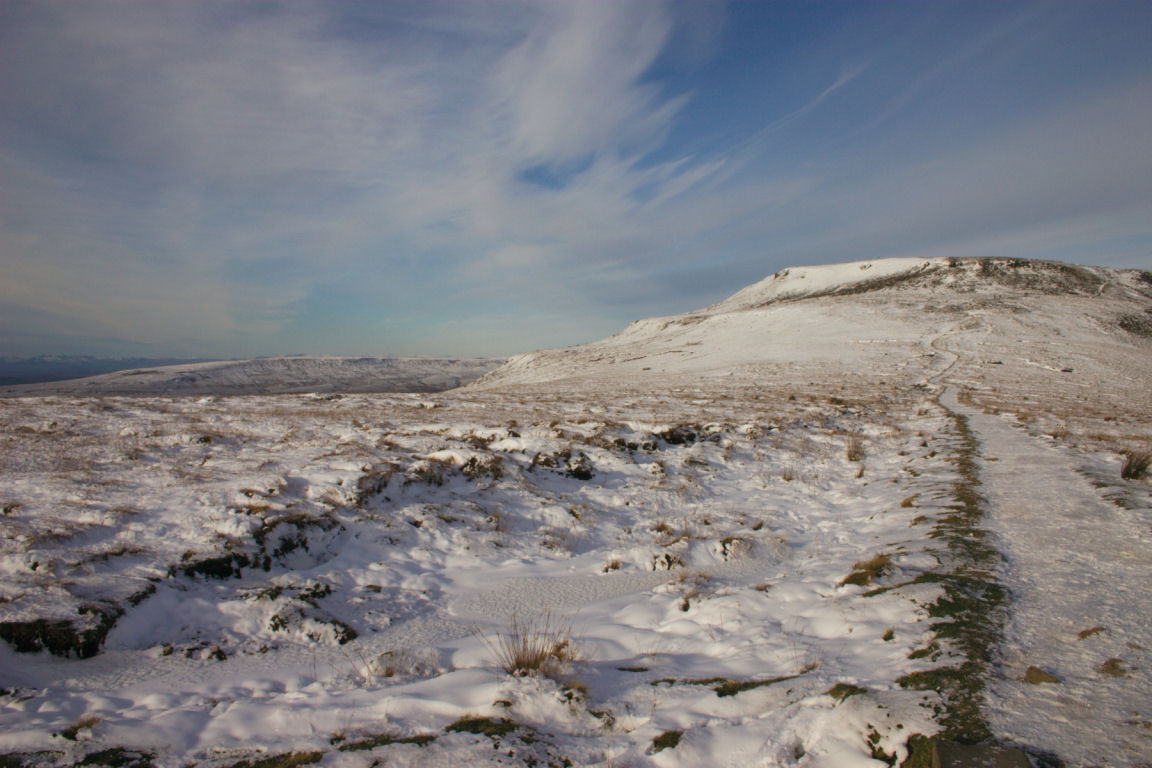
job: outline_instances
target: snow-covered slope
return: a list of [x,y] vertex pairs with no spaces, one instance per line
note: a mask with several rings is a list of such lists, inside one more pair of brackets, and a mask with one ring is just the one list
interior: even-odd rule
[[673,378],[728,378],[770,388],[801,388],[806,381],[824,380],[831,371],[850,371],[857,388],[923,385],[953,361],[940,350],[945,336],[948,348],[963,347],[966,353],[943,380],[978,389],[994,388],[1022,393],[1051,391],[1064,398],[1091,393],[1096,404],[1106,407],[1152,401],[1146,382],[1152,378],[1152,273],[1010,259],[982,259],[895,259],[783,270],[710,307],[680,315],[640,320],[608,339],[579,346],[519,355],[470,386],[485,389],[540,385],[565,387],[649,382],[654,386]]
[[213,395],[280,394],[319,392],[367,393],[400,392],[432,392],[446,390],[474,380],[500,364],[497,359],[397,358],[315,356],[289,356],[175,365],[142,369],[132,369],[74,380],[0,388],[0,396],[97,395],[115,396],[132,395]]

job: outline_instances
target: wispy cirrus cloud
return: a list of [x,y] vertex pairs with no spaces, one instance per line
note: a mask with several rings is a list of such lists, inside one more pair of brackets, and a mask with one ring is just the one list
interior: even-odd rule
[[655,3],[558,3],[547,7],[541,24],[529,32],[525,40],[500,59],[497,84],[507,106],[509,135],[513,150],[527,162],[566,163],[591,155],[632,151],[643,152],[664,135],[685,97],[664,95],[658,83],[644,81],[644,76],[670,40],[673,25],[663,4]]
[[[24,11],[36,21],[5,53],[21,73],[4,97],[15,104],[22,141],[5,147],[15,167],[6,174],[25,194],[3,219],[5,241],[23,243],[7,265],[4,298],[13,316],[32,298],[52,294],[88,327],[100,307],[126,317],[115,337],[138,343],[170,338],[175,326],[218,346],[241,327],[254,336],[285,325],[317,287],[347,279],[374,285],[386,300],[421,290],[431,305],[477,287],[458,278],[482,274],[475,261],[508,266],[507,252],[533,252],[535,268],[556,271],[577,253],[608,255],[605,244],[632,245],[637,190],[653,199],[699,176],[698,167],[638,168],[637,161],[660,142],[684,97],[666,95],[642,78],[667,43],[673,26],[663,4],[498,4],[465,10],[490,25],[459,25],[457,6],[387,9],[378,35],[343,37],[330,6],[295,4],[256,8],[231,4],[129,4],[43,5]],[[585,166],[558,190],[525,189],[523,170],[537,164],[564,164],[585,157]],[[91,268],[125,290],[92,289]],[[486,282],[491,295],[508,277],[499,268]]]

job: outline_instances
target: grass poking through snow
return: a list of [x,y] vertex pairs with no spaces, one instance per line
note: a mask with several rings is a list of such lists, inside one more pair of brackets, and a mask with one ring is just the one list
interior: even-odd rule
[[891,564],[891,556],[886,553],[881,553],[863,561],[856,562],[853,566],[853,571],[840,582],[839,586],[844,586],[849,584],[863,586],[873,583],[875,579],[887,573]]
[[509,631],[490,639],[481,632],[480,636],[492,652],[500,668],[508,674],[515,676],[548,675],[554,673],[559,664],[574,659],[574,650],[571,640],[571,624],[557,619],[549,613],[534,619],[525,619],[517,615],[512,616]]
[[1126,452],[1124,461],[1121,469],[1121,475],[1123,479],[1134,480],[1142,478],[1152,466],[1152,451],[1134,450]]

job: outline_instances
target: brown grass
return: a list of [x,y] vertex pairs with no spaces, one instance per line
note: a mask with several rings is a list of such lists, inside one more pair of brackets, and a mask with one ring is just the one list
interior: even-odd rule
[[839,587],[851,584],[862,586],[872,583],[876,578],[886,573],[891,563],[891,556],[885,553],[880,553],[867,560],[858,562],[853,565],[853,571],[840,582]]
[[675,730],[670,730],[662,733],[653,740],[652,752],[657,753],[666,749],[671,749],[676,747],[679,743],[683,735],[683,731]]
[[508,674],[515,676],[549,675],[555,673],[559,665],[574,658],[574,648],[571,641],[571,624],[558,619],[549,614],[533,619],[525,619],[513,614],[509,632],[490,639],[481,632],[481,637],[492,652],[499,666]]
[[1098,667],[1099,673],[1113,677],[1123,677],[1127,676],[1127,669],[1122,659],[1117,658],[1110,658]]
[[858,435],[853,434],[849,436],[846,442],[846,457],[849,462],[862,462],[865,456],[864,440]]
[[60,732],[60,736],[71,741],[75,741],[80,731],[93,728],[100,722],[100,718],[95,715],[85,715],[69,726]]
[[1152,464],[1152,451],[1140,450],[1130,450],[1125,453],[1125,458],[1121,470],[1121,475],[1123,479],[1134,480],[1139,479],[1145,475]]
[[852,684],[840,682],[824,692],[841,703],[849,697],[866,693],[866,689]]

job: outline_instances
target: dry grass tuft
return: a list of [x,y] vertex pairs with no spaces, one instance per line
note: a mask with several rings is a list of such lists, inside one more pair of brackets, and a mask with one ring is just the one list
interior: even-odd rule
[[1110,658],[1098,667],[1098,672],[1111,677],[1126,677],[1128,672],[1123,660],[1116,658]]
[[870,584],[878,577],[887,572],[891,564],[891,555],[884,553],[880,553],[867,560],[858,562],[853,565],[853,571],[840,582],[839,586],[844,586],[850,584],[862,586]]
[[662,733],[653,740],[652,754],[657,753],[666,749],[671,749],[676,747],[679,743],[683,735],[683,731],[675,730],[670,730]]
[[80,731],[93,728],[100,723],[100,718],[95,715],[85,715],[60,732],[60,736],[70,741],[76,741]]
[[1145,475],[1152,464],[1152,451],[1138,450],[1130,450],[1125,453],[1125,459],[1122,466],[1121,475],[1123,479],[1134,480],[1139,479]]
[[462,468],[462,473],[472,481],[486,477],[494,481],[501,479],[504,474],[503,459],[498,455],[491,455],[484,458],[476,456],[469,458]]
[[846,457],[849,462],[858,462],[863,461],[865,454],[864,442],[860,435],[853,434],[849,436],[846,442]]
[[866,693],[866,689],[856,685],[840,682],[824,692],[841,703],[850,697]]
[[1023,679],[1026,683],[1034,685],[1045,684],[1058,684],[1062,682],[1059,678],[1035,666],[1029,666],[1025,672]]
[[417,461],[410,466],[405,478],[405,485],[420,483],[435,486],[441,486],[456,467],[451,461],[435,458],[425,458]]
[[480,635],[494,655],[499,666],[508,674],[515,676],[552,675],[557,673],[560,664],[574,659],[575,651],[571,639],[571,623],[562,621],[548,614],[532,619],[524,619],[514,614],[511,619],[509,633],[496,635],[495,639],[490,639],[481,632]]

